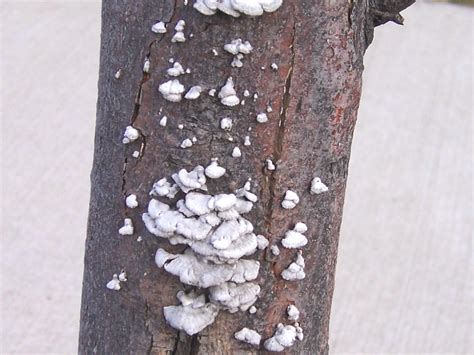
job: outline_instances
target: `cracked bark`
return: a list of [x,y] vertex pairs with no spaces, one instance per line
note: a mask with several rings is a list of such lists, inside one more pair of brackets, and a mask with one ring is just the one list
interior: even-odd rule
[[[305,339],[286,351],[293,354],[323,354],[328,352],[328,328],[338,241],[351,141],[360,96],[363,53],[373,37],[373,28],[387,20],[399,19],[396,15],[413,1],[286,1],[277,12],[257,18],[232,18],[224,15],[202,16],[182,1],[103,2],[102,40],[94,163],[91,178],[92,187],[85,263],[79,353],[120,354],[247,354],[264,352],[233,340],[234,332],[244,326],[256,329],[266,338],[273,334],[276,324],[286,320],[285,309],[289,303],[295,303],[302,313],[301,324],[305,332]],[[279,275],[294,259],[295,251],[283,250],[277,259],[269,253],[256,254],[262,265],[259,281],[262,288],[257,315],[220,313],[216,322],[197,336],[189,337],[168,327],[162,315],[162,306],[176,304],[175,295],[183,287],[178,280],[154,266],[154,253],[159,246],[173,252],[183,248],[173,247],[146,232],[140,217],[146,206],[153,182],[178,170],[208,163],[211,157],[218,157],[229,173],[216,184],[214,191],[229,191],[242,186],[249,176],[256,184],[260,202],[248,216],[257,230],[276,245],[286,230],[300,220],[308,224],[310,244],[304,249],[307,278],[302,282],[285,282]],[[186,87],[199,84],[205,87],[200,99],[177,104],[165,102],[157,91],[158,85],[166,80],[165,71],[170,65],[169,58],[174,58],[193,72],[179,78]],[[259,99],[245,98],[247,103],[235,110],[224,107],[207,94],[208,89],[221,87],[231,74],[234,78],[240,97],[245,89],[258,93]],[[240,69],[230,68],[231,56],[224,53],[222,46],[237,37],[252,42],[255,51],[244,58],[244,66]],[[297,208],[289,211],[281,209],[280,202],[286,189],[297,190],[302,199]],[[105,285],[112,275],[125,268],[129,279],[118,292],[107,290]],[[313,176],[320,176],[330,186],[330,192],[319,196],[309,196],[308,189]],[[187,43],[170,44],[174,26],[180,18],[186,21]],[[122,132],[131,123],[141,134],[140,139],[126,146],[121,143]],[[219,119],[230,115],[234,120],[232,145],[219,127]],[[135,236],[121,237],[117,232],[125,217],[133,218],[135,226]],[[159,35],[150,32],[151,25],[160,19],[168,23],[168,34]],[[268,124],[255,124],[255,114],[265,111],[268,104],[273,108]],[[124,208],[124,197],[131,193],[137,194],[140,206],[132,210]],[[195,135],[199,140],[190,150],[179,149],[180,142]],[[264,168],[265,158],[273,158],[278,170],[270,172]],[[241,159],[230,158],[234,145],[239,145],[244,153]],[[151,60],[150,74],[142,74],[145,57]],[[163,113],[169,117],[168,125],[165,130],[158,123]],[[244,148],[242,140],[249,133],[253,145]],[[278,72],[269,69],[272,62],[279,64]],[[123,75],[117,81],[113,76],[120,68]],[[131,156],[136,149],[142,152],[137,160]],[[217,58],[212,53],[212,47],[220,51]],[[184,124],[184,130],[177,129],[178,124]],[[144,242],[135,241],[140,234]]]

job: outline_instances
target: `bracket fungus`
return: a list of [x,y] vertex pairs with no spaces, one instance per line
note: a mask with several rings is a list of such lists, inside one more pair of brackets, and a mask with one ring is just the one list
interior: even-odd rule
[[178,62],[174,62],[172,67],[168,69],[167,70],[167,74],[174,77],[177,77],[181,75],[186,73],[184,69],[180,63]]
[[264,344],[265,349],[269,351],[280,352],[285,350],[285,348],[293,346],[294,343],[297,337],[297,332],[295,327],[291,325],[284,325],[281,323],[277,325],[277,329],[272,337],[266,340]]
[[183,85],[177,79],[173,79],[166,82],[160,85],[158,89],[165,99],[172,102],[180,102],[182,99],[182,94],[184,93],[185,89]]
[[132,209],[138,207],[138,204],[137,197],[135,194],[131,194],[127,196],[125,200],[125,203],[127,207]]
[[193,7],[202,14],[207,16],[214,15],[218,10],[226,14],[234,17],[238,17],[242,14],[250,16],[258,16],[262,15],[266,12],[275,12],[281,5],[283,0],[196,0]]
[[165,23],[162,21],[160,21],[156,23],[151,27],[151,31],[155,33],[158,33],[163,34],[167,32]]
[[312,181],[311,184],[310,193],[313,194],[318,194],[329,191],[328,190],[328,187],[323,183],[319,177],[315,177]]
[[283,202],[282,200],[281,206],[286,209],[293,209],[299,202],[299,197],[295,192],[291,190],[287,190],[284,197]]
[[122,143],[124,144],[128,144],[132,142],[133,142],[139,138],[139,134],[138,130],[131,126],[127,126],[123,135]]
[[306,275],[304,271],[305,263],[301,251],[300,251],[297,256],[296,260],[289,265],[287,269],[283,270],[282,275],[281,273],[282,278],[288,281],[300,280],[304,279]]
[[123,226],[118,231],[120,235],[133,235],[134,231],[134,229],[132,221],[130,218],[126,218],[125,217]]
[[287,307],[287,312],[288,318],[290,321],[294,321],[294,322],[298,321],[300,314],[300,313],[298,309],[295,305],[291,304]]
[[235,339],[255,346],[259,346],[261,341],[261,336],[259,333],[254,330],[244,327],[239,331],[234,334]]
[[284,238],[282,240],[282,244],[285,248],[290,249],[300,248],[306,245],[309,242],[304,234],[307,230],[306,224],[299,222],[295,226],[292,230],[287,231]]
[[236,96],[236,92],[234,88],[234,84],[233,79],[232,77],[228,77],[226,83],[221,89],[218,95],[218,97],[223,105],[231,107],[238,105],[240,103],[240,99]]
[[185,99],[192,100],[198,99],[200,95],[202,90],[201,86],[192,86],[188,91],[185,96]]

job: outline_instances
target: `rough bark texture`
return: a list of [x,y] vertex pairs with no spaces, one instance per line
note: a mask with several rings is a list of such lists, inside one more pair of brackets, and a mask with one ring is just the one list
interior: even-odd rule
[[[256,349],[233,340],[234,332],[245,326],[258,330],[265,339],[273,334],[277,323],[286,321],[286,306],[295,303],[302,313],[300,322],[305,332],[305,339],[286,351],[293,354],[323,354],[328,352],[328,331],[338,240],[351,142],[361,90],[362,58],[375,24],[366,2],[328,1],[286,1],[278,11],[255,18],[232,18],[226,15],[202,16],[189,5],[169,0],[157,1],[105,1],[103,5],[102,43],[97,122],[88,235],[86,249],[79,352],[106,354],[213,354],[264,353],[263,349]],[[183,287],[176,278],[157,268],[154,262],[154,254],[159,246],[171,251],[182,251],[182,246],[170,247],[167,241],[149,235],[141,221],[153,182],[180,169],[206,164],[216,156],[229,173],[212,187],[221,192],[237,189],[250,177],[260,201],[248,216],[258,233],[264,234],[273,243],[278,243],[285,231],[301,220],[309,226],[309,244],[304,249],[307,278],[300,282],[283,281],[279,274],[294,260],[295,252],[283,249],[278,259],[266,251],[256,254],[262,265],[258,281],[262,288],[257,315],[220,313],[216,322],[197,336],[189,337],[167,326],[162,313],[162,306],[176,304],[175,294]],[[165,71],[170,65],[168,58],[174,58],[193,72],[179,78],[185,86],[203,85],[204,91],[199,100],[176,103],[166,102],[157,91],[158,85],[166,80]],[[239,97],[245,89],[258,93],[258,100],[247,98],[245,105],[230,110],[206,94],[209,89],[221,87],[230,74],[234,77]],[[230,66],[231,57],[222,50],[222,45],[237,38],[250,41],[255,50],[244,59],[244,67],[238,70]],[[118,293],[107,289],[105,285],[121,268],[127,271],[129,280]],[[294,210],[285,210],[279,205],[287,188],[299,192],[301,202]],[[187,43],[170,44],[174,26],[180,18],[186,21]],[[131,123],[140,130],[141,138],[130,145],[122,145],[121,138],[125,127]],[[310,181],[319,175],[331,190],[327,193],[315,196],[309,194]],[[226,116],[234,117],[233,144],[219,127],[219,119]],[[135,226],[135,236],[120,236],[117,232],[125,217],[133,218]],[[150,31],[151,25],[159,19],[169,23],[167,35],[156,35]],[[132,210],[125,207],[123,198],[130,193],[136,193],[141,206]],[[269,104],[273,109],[268,123],[260,125],[255,122],[256,114],[264,111]],[[182,139],[197,136],[198,142],[190,149],[179,148]],[[274,173],[263,168],[267,156],[278,164]],[[151,73],[144,75],[142,69],[145,56],[151,60]],[[231,151],[236,144],[242,148],[242,158],[231,158]],[[163,113],[170,118],[165,129],[157,123]],[[242,141],[248,133],[253,145],[244,148]],[[278,72],[269,69],[272,62],[279,64]],[[122,69],[122,77],[116,81],[113,74]],[[142,152],[137,160],[131,156],[134,150]],[[213,56],[212,48],[219,50],[219,56]],[[144,242],[136,242],[137,236],[143,236]],[[184,124],[184,130],[177,129],[178,124]]]

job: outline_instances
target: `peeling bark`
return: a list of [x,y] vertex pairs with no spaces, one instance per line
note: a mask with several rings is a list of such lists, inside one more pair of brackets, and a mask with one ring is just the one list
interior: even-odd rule
[[[91,178],[92,188],[86,249],[79,349],[80,354],[239,354],[266,353],[233,340],[233,334],[244,326],[255,329],[266,339],[272,335],[277,324],[286,320],[285,310],[289,303],[295,303],[300,310],[305,339],[285,352],[293,354],[324,354],[328,352],[328,330],[339,232],[352,136],[360,97],[363,54],[371,40],[374,26],[383,23],[383,14],[397,14],[412,1],[399,2],[399,6],[391,6],[382,1],[286,1],[278,11],[255,18],[243,17],[236,19],[224,15],[204,16],[182,2],[165,1],[103,2],[102,42],[94,162]],[[154,262],[154,252],[161,246],[172,252],[181,251],[183,246],[170,247],[168,243],[149,234],[141,221],[153,182],[180,169],[206,164],[215,156],[229,173],[215,184],[218,191],[230,191],[242,186],[249,177],[257,184],[259,203],[248,216],[258,233],[264,234],[273,244],[277,244],[286,231],[297,222],[305,222],[309,228],[309,244],[304,249],[307,278],[301,282],[285,282],[279,275],[293,260],[296,252],[283,249],[278,259],[269,252],[255,254],[262,266],[258,281],[262,288],[257,315],[220,313],[215,323],[196,336],[189,337],[167,326],[162,313],[163,306],[174,304],[177,291],[184,288],[176,278],[157,268]],[[164,75],[172,57],[193,71],[179,78],[185,86],[202,85],[204,89],[199,100],[167,103],[157,91],[158,85],[169,79]],[[219,89],[232,74],[241,97],[243,91],[258,92],[259,99],[246,98],[246,104],[236,109],[225,108],[206,92],[212,88]],[[244,59],[243,69],[230,68],[231,57],[222,50],[223,45],[237,38],[250,41],[255,50]],[[293,210],[282,210],[280,203],[287,188],[298,191],[302,202]],[[118,292],[107,290],[105,285],[112,275],[125,268],[129,279]],[[174,26],[180,18],[186,21],[187,42],[180,44],[170,43]],[[330,192],[315,196],[309,196],[310,181],[319,175],[330,188]],[[228,144],[227,135],[219,127],[220,118],[230,115],[234,120],[234,143]],[[121,138],[125,127],[131,123],[142,136],[130,145],[122,145]],[[125,217],[132,218],[135,226],[135,236],[119,236],[117,232]],[[266,125],[256,124],[255,116],[270,104],[273,110]],[[168,32],[162,36],[152,33],[149,27],[159,20],[168,23]],[[125,207],[123,198],[131,192],[137,195],[140,206],[132,210]],[[197,136],[198,143],[186,150],[179,148],[181,140]],[[264,169],[265,159],[270,157],[277,165],[277,171]],[[229,155],[236,144],[243,152],[242,158],[234,159]],[[252,145],[244,148],[242,141],[250,126]],[[145,57],[151,60],[150,74],[142,74]],[[163,113],[170,118],[165,129],[158,124]],[[272,62],[279,64],[278,72],[269,69]],[[123,77],[115,80],[114,73],[120,69]],[[139,159],[131,157],[134,150],[140,151]],[[219,57],[213,56],[212,47],[219,51]],[[143,242],[136,242],[137,236],[143,236]]]

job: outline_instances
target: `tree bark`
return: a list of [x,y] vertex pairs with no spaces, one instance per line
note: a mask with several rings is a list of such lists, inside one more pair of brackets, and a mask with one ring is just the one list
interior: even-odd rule
[[[80,354],[200,354],[265,353],[264,348],[256,349],[235,340],[232,334],[244,326],[258,330],[265,339],[272,336],[278,323],[285,323],[287,304],[294,303],[300,310],[305,339],[285,351],[292,354],[324,354],[328,352],[328,331],[338,240],[352,137],[360,97],[364,50],[372,39],[373,27],[381,23],[380,12],[396,14],[405,7],[378,8],[363,1],[285,1],[279,10],[256,18],[242,17],[237,19],[224,15],[204,16],[182,1],[104,1],[102,13],[102,38],[94,161],[91,177],[92,186],[85,263],[79,346]],[[235,190],[251,177],[260,201],[248,216],[257,230],[276,245],[288,229],[301,220],[308,225],[308,244],[304,249],[306,278],[299,282],[286,282],[279,274],[294,260],[295,252],[282,248],[278,258],[266,251],[255,254],[261,263],[259,282],[262,292],[257,303],[258,314],[220,312],[215,323],[196,336],[190,337],[167,326],[162,313],[163,306],[176,304],[176,292],[183,288],[178,279],[155,266],[154,255],[159,246],[172,251],[183,247],[170,247],[166,240],[157,238],[148,233],[140,219],[149,199],[148,193],[155,181],[184,167],[189,170],[198,164],[205,165],[215,156],[229,173],[217,185],[222,190]],[[171,57],[193,72],[179,78],[185,86],[202,85],[204,90],[199,99],[173,103],[165,101],[157,91],[158,85],[167,80],[165,73]],[[258,99],[247,98],[245,105],[230,110],[206,93],[211,88],[221,88],[228,76],[233,76],[238,91],[258,92]],[[254,49],[244,60],[244,68],[237,69],[230,66],[231,56],[225,54],[221,46],[237,38],[250,41]],[[104,285],[122,269],[127,270],[128,280],[119,292],[110,291]],[[287,189],[298,191],[301,201],[295,209],[285,210],[279,205]],[[186,21],[187,42],[180,44],[171,43],[174,25],[180,18]],[[309,187],[313,176],[320,176],[329,187],[329,192],[319,195],[309,195]],[[234,118],[232,145],[219,127],[219,119],[229,115]],[[140,139],[125,146],[121,141],[125,127],[131,124],[140,131]],[[117,232],[126,217],[133,219],[135,230],[134,236],[120,236]],[[152,33],[149,27],[159,20],[168,22],[168,32],[162,36]],[[255,124],[255,114],[265,111],[269,104],[273,110],[266,125]],[[124,197],[132,193],[137,195],[140,206],[134,210],[124,207]],[[190,149],[179,148],[182,139],[197,137],[197,143]],[[263,168],[267,157],[272,157],[278,168],[273,172]],[[231,150],[237,144],[243,152],[241,159],[231,158]],[[159,118],[164,114],[170,118],[166,130],[159,126]],[[145,57],[151,61],[150,74],[142,74]],[[250,134],[252,145],[243,147],[242,138]],[[269,68],[272,63],[279,64],[277,72]],[[131,156],[135,150],[141,151],[138,159]],[[212,48],[218,49],[219,56],[213,56]],[[113,78],[120,68],[121,78]],[[137,236],[143,236],[143,242],[137,242]]]

